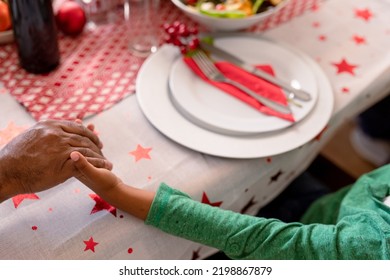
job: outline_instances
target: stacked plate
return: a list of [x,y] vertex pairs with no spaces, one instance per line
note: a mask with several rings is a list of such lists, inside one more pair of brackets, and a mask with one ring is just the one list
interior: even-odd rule
[[333,93],[327,77],[315,62],[304,54],[293,48],[262,37],[246,34],[213,34],[215,45],[229,52],[254,65],[270,65],[278,77],[310,93],[313,98],[307,102],[296,100],[289,103],[295,119],[294,123],[272,116],[263,114],[244,103],[215,87],[207,83],[197,76],[193,72],[184,62],[180,53],[176,47],[169,45],[165,45],[157,52],[147,59],[140,70],[137,79],[136,87],[137,97],[141,108],[148,120],[159,130],[168,137],[182,145],[197,151],[212,155],[231,158],[253,158],[270,156],[286,152],[299,147],[316,137],[328,122],[333,109]]

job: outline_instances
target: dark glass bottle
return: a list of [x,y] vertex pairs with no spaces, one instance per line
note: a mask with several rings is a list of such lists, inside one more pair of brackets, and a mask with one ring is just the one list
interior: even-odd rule
[[22,67],[29,72],[38,74],[49,72],[58,66],[60,59],[56,25],[53,12],[52,0],[9,0],[13,27],[15,40],[18,48],[19,60]]

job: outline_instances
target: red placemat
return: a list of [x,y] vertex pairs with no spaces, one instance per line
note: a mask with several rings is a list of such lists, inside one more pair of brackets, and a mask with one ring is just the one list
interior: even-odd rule
[[[16,46],[12,44],[0,47],[0,80],[10,92],[26,109],[36,120],[47,119],[66,119],[85,118],[109,108],[124,98],[134,93],[135,89],[135,82],[138,71],[144,59],[133,56],[128,49],[128,38],[125,26],[122,22],[102,25],[93,30],[86,31],[81,35],[75,38],[59,35],[59,43],[61,55],[61,64],[56,70],[46,75],[38,75],[30,74],[19,67]],[[290,4],[283,8],[276,14],[263,23],[248,30],[252,32],[260,32],[285,22],[309,9],[316,9],[321,0],[292,0]],[[197,25],[184,15],[169,1],[162,1],[160,13],[161,21],[170,23],[178,20],[189,25]],[[160,37],[160,43],[164,35],[161,28]]]

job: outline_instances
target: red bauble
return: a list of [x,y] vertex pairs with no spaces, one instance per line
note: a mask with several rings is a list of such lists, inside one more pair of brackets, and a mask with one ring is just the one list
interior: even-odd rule
[[86,23],[86,17],[84,9],[76,2],[71,1],[67,1],[62,4],[59,9],[56,15],[56,20],[58,28],[65,34],[68,35],[75,36],[81,33]]

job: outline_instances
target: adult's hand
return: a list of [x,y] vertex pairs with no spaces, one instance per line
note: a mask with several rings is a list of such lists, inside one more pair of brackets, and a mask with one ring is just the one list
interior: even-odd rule
[[71,152],[77,151],[84,155],[92,165],[101,168],[112,169],[112,164],[105,159],[101,151],[102,145],[99,139],[91,129],[84,126],[79,122],[47,120],[39,122],[35,125],[9,142],[0,152],[0,202],[13,196],[24,193],[33,193],[45,190],[61,183],[73,176],[78,176],[78,170],[74,167],[69,156]]

